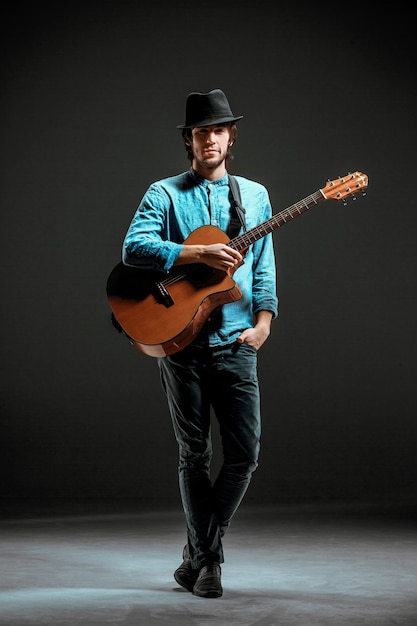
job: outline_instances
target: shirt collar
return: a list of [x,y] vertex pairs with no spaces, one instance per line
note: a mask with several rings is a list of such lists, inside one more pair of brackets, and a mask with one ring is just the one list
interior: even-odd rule
[[191,167],[189,171],[191,175],[197,183],[205,187],[215,185],[223,186],[228,184],[228,172],[220,179],[214,180],[215,181],[210,181],[203,177],[198,173]]

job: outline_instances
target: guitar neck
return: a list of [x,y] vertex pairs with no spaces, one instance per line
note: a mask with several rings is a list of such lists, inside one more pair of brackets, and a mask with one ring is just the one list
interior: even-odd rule
[[239,251],[247,249],[252,244],[259,239],[269,234],[279,227],[327,199],[321,190],[319,190],[273,216],[264,222],[234,238],[229,242],[229,246]]

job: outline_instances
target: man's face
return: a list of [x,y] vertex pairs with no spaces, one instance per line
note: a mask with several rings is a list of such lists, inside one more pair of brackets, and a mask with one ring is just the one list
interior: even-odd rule
[[199,127],[192,129],[192,134],[190,142],[194,157],[198,164],[204,168],[213,169],[217,168],[225,160],[230,142],[230,124],[222,124],[220,125],[211,125],[204,127]]

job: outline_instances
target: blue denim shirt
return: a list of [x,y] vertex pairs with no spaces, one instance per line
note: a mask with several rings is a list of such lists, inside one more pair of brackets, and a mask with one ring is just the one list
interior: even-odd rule
[[[184,173],[155,182],[146,191],[133,218],[123,243],[122,260],[127,265],[169,273],[182,249],[184,241],[194,230],[203,225],[213,225],[227,233],[231,212],[231,200],[227,174],[219,180],[209,182],[191,169]],[[204,331],[210,346],[220,346],[234,342],[244,329],[252,327],[255,313],[261,310],[270,310],[275,318],[278,313],[278,301],[276,293],[276,269],[272,235],[268,234],[251,245],[242,264],[233,274],[233,278],[242,292],[242,297],[238,301],[218,307],[207,322]],[[261,184],[236,175],[241,192],[242,204],[246,211],[246,229],[253,228],[271,217],[272,211],[267,190]]]

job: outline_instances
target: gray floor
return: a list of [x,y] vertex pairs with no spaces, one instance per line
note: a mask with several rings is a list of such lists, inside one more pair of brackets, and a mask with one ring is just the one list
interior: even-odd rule
[[188,625],[192,626],[359,625],[417,625],[417,531],[415,506],[279,505],[269,507],[241,506],[225,540],[226,563],[222,566],[224,594],[220,599],[199,599],[176,585],[171,573],[179,563],[185,536],[182,513],[176,508],[146,511],[131,503],[113,504],[70,503],[59,508],[39,509],[5,507],[0,527],[0,625],[5,626],[46,625],[63,626],[141,626]]

